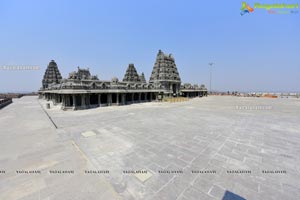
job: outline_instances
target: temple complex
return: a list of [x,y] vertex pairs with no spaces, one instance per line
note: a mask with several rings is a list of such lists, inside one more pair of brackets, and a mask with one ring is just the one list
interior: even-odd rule
[[47,68],[42,83],[42,87],[39,91],[40,97],[53,101],[54,105],[61,105],[61,109],[74,109],[72,110],[117,105],[122,105],[161,100],[166,97],[182,96],[187,97],[199,97],[207,95],[207,90],[204,85],[181,84],[181,80],[173,56],[164,54],[161,50],[159,50],[149,82],[147,83],[144,73],[138,74],[134,64],[129,64],[122,81],[115,77],[114,77],[109,81],[101,80],[95,75],[91,75],[89,69],[83,69],[78,67],[77,71],[71,72],[67,79],[62,79],[57,64],[52,59]]

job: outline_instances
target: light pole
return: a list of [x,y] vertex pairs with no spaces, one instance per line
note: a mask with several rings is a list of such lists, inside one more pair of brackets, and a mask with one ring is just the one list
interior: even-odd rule
[[212,80],[212,67],[214,64],[215,63],[212,62],[208,63],[210,67],[210,94],[212,94],[211,82]]

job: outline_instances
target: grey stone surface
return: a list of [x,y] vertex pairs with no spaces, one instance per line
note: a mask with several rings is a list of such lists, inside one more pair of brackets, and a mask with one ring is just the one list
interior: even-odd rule
[[[114,194],[123,199],[221,199],[227,190],[246,199],[300,199],[300,170],[299,166],[300,138],[300,104],[299,99],[277,99],[209,96],[179,103],[153,103],[135,104],[124,107],[109,107],[86,110],[64,112],[55,106],[46,111],[58,128],[54,127],[39,105],[38,101],[45,107],[46,101],[25,96],[0,112],[1,127],[6,131],[1,133],[1,146],[0,165],[8,172],[0,177],[0,199],[35,199],[40,194],[44,199],[59,199],[60,195],[68,199],[100,199],[94,196],[102,194],[108,195],[104,199],[115,199]],[[57,176],[42,173],[42,175],[17,175],[10,170],[17,167],[25,169],[32,167],[45,169],[54,168],[72,168],[76,171],[86,169],[109,170],[110,174],[98,175],[89,175],[81,174]],[[147,170],[153,175],[143,182],[137,179],[135,174],[123,173],[124,170],[143,170]],[[246,110],[236,109],[236,106],[263,106],[273,107],[267,110]],[[86,138],[81,134],[92,130],[96,135]],[[251,173],[228,173],[235,170],[241,172],[251,171]],[[285,171],[286,173],[274,174],[275,170]],[[111,188],[103,194],[105,187]],[[262,170],[269,170],[267,174],[262,173]],[[192,169],[199,173],[191,173]],[[217,173],[203,173],[213,171]]]
[[[77,147],[72,138],[67,139],[61,139],[61,133],[52,124],[38,102],[37,97],[22,97],[24,98],[14,100],[14,103],[0,111],[0,125],[1,129],[0,134],[1,138],[0,143],[0,170],[6,173],[0,173],[0,200],[36,200],[45,199],[49,200],[72,199],[121,199],[109,182],[102,175],[94,176],[83,175],[83,170],[88,169],[93,169],[94,167],[91,163]],[[49,174],[49,170],[74,170],[75,174]],[[15,170],[40,170],[41,174],[17,174]]]

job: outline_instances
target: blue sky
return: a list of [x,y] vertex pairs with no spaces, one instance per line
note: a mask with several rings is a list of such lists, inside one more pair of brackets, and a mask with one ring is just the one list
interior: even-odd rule
[[[76,70],[77,66],[84,67],[89,67],[92,74],[97,74],[101,79],[110,80],[114,75],[121,80],[129,63],[134,63],[139,73],[144,72],[148,81],[152,70],[158,50],[173,54],[183,82],[204,83],[209,87],[209,62],[214,62],[212,85],[213,90],[264,91],[300,91],[300,56],[299,52],[300,40],[300,14],[272,15],[261,9],[255,9],[253,13],[240,16],[241,1],[234,1],[164,0],[151,0],[147,1],[133,0],[90,1],[60,0],[42,1],[34,0],[20,1],[8,0],[1,0],[0,5],[0,45],[0,66],[11,65],[37,65],[42,68],[37,71],[8,71],[0,70],[0,92],[21,91],[37,91],[41,86],[41,81],[47,65],[52,58],[56,61],[63,77],[67,77],[69,72]],[[281,0],[282,2],[272,0],[266,1],[252,1],[246,1],[251,7],[256,3],[300,3],[296,1]]]

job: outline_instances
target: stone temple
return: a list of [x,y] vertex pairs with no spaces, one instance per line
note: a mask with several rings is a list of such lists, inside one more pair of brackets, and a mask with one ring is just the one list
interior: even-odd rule
[[179,96],[188,97],[201,97],[207,95],[207,90],[204,85],[181,84],[181,81],[178,70],[176,66],[174,57],[170,54],[168,55],[159,50],[149,82],[146,81],[144,73],[138,74],[134,64],[129,64],[122,81],[115,77],[109,81],[101,80],[96,76],[91,74],[89,70],[78,67],[77,71],[69,73],[69,77],[65,79],[62,78],[57,65],[53,60],[49,63],[42,81],[42,87],[39,91],[40,97],[53,101],[54,105],[61,105],[61,109],[74,109],[72,110],[115,105],[123,105],[153,101],[157,101],[167,97],[175,97]]

